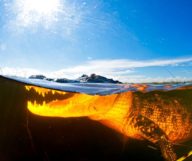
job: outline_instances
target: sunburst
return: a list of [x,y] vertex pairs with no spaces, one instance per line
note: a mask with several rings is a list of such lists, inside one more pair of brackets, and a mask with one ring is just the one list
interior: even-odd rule
[[58,19],[59,16],[62,12],[64,7],[65,7],[61,0],[17,0],[15,1],[14,10],[17,16],[16,17],[17,21],[20,26],[27,27],[32,25],[34,25],[32,26],[41,24],[43,27],[48,28],[59,20]]

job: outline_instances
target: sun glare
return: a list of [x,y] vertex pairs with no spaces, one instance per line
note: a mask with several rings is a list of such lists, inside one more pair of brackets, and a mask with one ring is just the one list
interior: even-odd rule
[[27,26],[36,24],[41,23],[43,23],[48,26],[57,21],[59,13],[62,12],[62,2],[59,0],[17,0],[16,3],[16,7],[17,19],[20,23],[23,26]]
[[[84,13],[82,9],[78,4],[80,2],[74,1],[76,2],[65,0],[15,0],[12,4],[11,2],[7,8],[7,11],[11,11],[10,15],[10,25],[14,31],[26,31],[25,29],[29,30],[30,32],[39,31],[41,31],[38,29],[43,29],[44,32],[44,30],[49,31],[52,33],[58,33],[62,35],[67,38],[67,37],[71,38],[71,33],[77,29],[82,21],[82,17]],[[10,5],[10,9],[8,8]]]
[[54,14],[54,12],[58,12],[59,6],[60,8],[60,1],[58,0],[27,0],[22,2],[24,2],[23,6],[24,4],[23,8],[28,10],[28,12],[34,12],[36,14],[41,14],[43,16],[44,14],[44,16],[52,14]]

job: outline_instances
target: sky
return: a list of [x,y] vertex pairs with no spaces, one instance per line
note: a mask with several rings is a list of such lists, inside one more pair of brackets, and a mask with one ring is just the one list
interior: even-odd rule
[[27,77],[33,74],[43,74],[49,77],[61,77],[74,79],[84,74],[89,74],[94,73],[125,82],[142,82],[165,81],[184,81],[192,79],[192,5],[192,0],[144,0],[94,0],[90,1],[82,0],[0,0],[0,74],[15,75]]

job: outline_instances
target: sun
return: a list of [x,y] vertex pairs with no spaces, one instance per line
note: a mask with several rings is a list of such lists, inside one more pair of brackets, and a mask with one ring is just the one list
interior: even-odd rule
[[34,14],[38,14],[42,16],[52,15],[53,14],[59,10],[61,2],[58,0],[26,0],[24,1],[23,2],[23,7],[24,7],[23,9],[30,13],[30,12]]
[[73,33],[78,30],[85,21],[84,17],[88,14],[87,13],[83,8],[87,8],[80,2],[82,1],[64,0],[16,0],[12,1],[12,0],[5,6],[6,8],[7,14],[9,17],[9,22],[8,24],[10,28],[11,29],[16,33],[22,33],[26,32],[33,33],[42,32],[40,31],[50,34],[58,34],[63,37],[71,40],[72,38]]
[[62,4],[61,0],[16,0],[15,8],[17,16],[17,21],[23,26],[28,26],[38,24],[44,24],[44,26],[49,26],[58,20],[58,16],[62,11],[63,4]]

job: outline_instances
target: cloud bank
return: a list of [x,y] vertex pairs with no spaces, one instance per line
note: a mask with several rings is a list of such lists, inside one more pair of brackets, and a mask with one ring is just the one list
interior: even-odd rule
[[27,77],[34,74],[43,74],[49,77],[57,78],[62,77],[69,78],[73,79],[78,77],[83,74],[88,74],[94,73],[119,80],[125,82],[149,82],[174,81],[172,80],[181,81],[185,81],[190,79],[192,78],[175,77],[173,78],[170,74],[170,77],[165,78],[159,77],[157,78],[147,77],[144,72],[143,75],[136,75],[134,71],[138,68],[152,67],[175,66],[179,66],[188,63],[190,64],[192,61],[192,57],[188,58],[167,59],[161,60],[142,60],[138,61],[125,59],[103,60],[92,60],[88,61],[83,64],[72,67],[70,67],[56,71],[48,72],[46,73],[42,71],[37,71],[39,70],[24,68],[26,69],[16,68],[11,68],[5,67],[0,69],[0,73],[6,75],[15,75],[25,77]]

